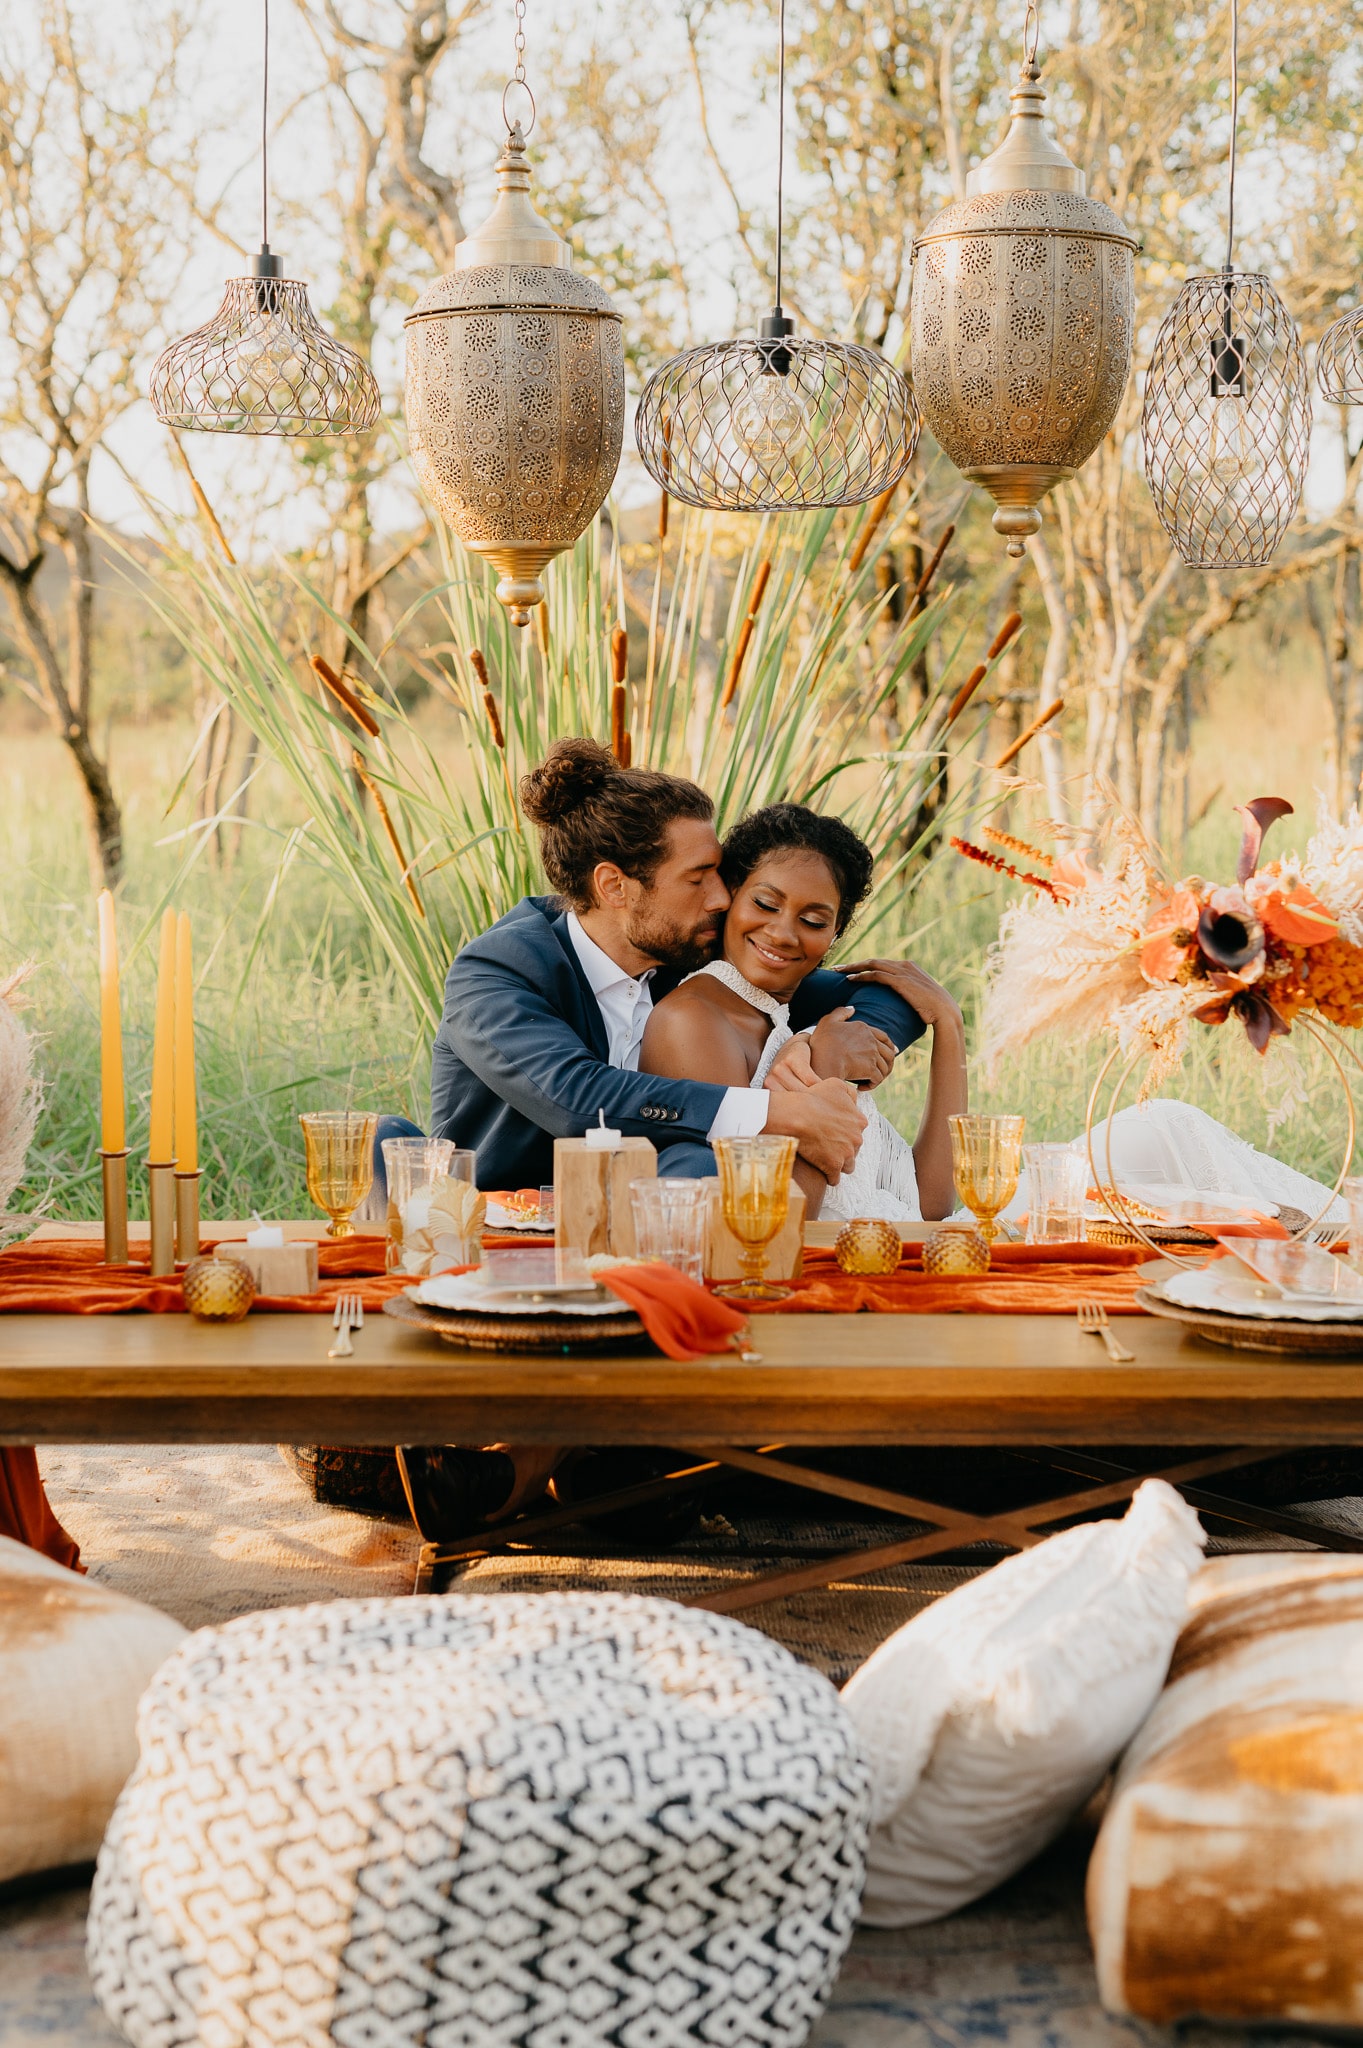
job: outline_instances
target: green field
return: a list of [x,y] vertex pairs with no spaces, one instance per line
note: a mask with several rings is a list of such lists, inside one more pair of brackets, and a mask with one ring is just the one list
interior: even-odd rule
[[[305,1108],[357,1105],[424,1115],[430,1045],[362,921],[323,877],[298,861],[275,890],[280,835],[295,818],[284,782],[267,769],[252,791],[254,817],[233,863],[214,866],[202,855],[176,884],[187,851],[185,806],[164,815],[192,737],[188,728],[169,723],[115,732],[113,770],[126,796],[130,878],[121,897],[130,1143],[135,1161],[145,1150],[155,958],[148,941],[169,892],[194,921],[204,1213],[209,1216],[308,1214],[296,1117]],[[59,746],[44,734],[10,733],[0,774],[0,969],[33,959],[28,1020],[38,1037],[45,1101],[28,1177],[14,1197],[16,1210],[86,1217],[98,1214],[98,1087],[95,910],[72,774]],[[1004,894],[948,852],[936,861],[902,914],[918,958],[953,989],[971,1017]],[[1072,1136],[1080,1129],[1098,1051],[1053,1040],[974,1088],[979,1106],[1025,1111],[1035,1136]],[[1201,1031],[1177,1089],[1259,1144],[1267,1137],[1263,1068],[1236,1029]],[[1302,1048],[1310,1105],[1279,1130],[1273,1149],[1296,1166],[1333,1178],[1343,1138],[1344,1113],[1318,1056]],[[1226,798],[1195,832],[1184,863],[1205,873],[1228,872],[1237,836]],[[910,1054],[884,1093],[884,1106],[907,1131],[915,1127],[923,1062]],[[1304,806],[1310,802],[1311,734],[1279,764],[1278,784]],[[1220,757],[1234,791],[1264,782],[1247,738],[1242,763],[1225,744]],[[133,1173],[133,1210],[143,1209],[144,1183]]]

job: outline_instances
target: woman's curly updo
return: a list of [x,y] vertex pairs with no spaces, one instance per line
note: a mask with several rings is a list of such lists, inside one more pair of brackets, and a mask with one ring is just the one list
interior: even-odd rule
[[666,853],[668,829],[677,818],[712,819],[713,801],[695,783],[651,770],[621,767],[609,749],[586,736],[557,740],[538,767],[521,777],[520,798],[524,815],[538,827],[544,868],[553,888],[579,913],[593,907],[592,872],[600,862],[614,863],[628,876],[648,884]]
[[871,889],[875,859],[867,845],[841,820],[793,803],[777,803],[751,813],[732,828],[722,845],[721,875],[729,890],[735,893],[765,858],[791,853],[813,853],[824,860],[832,873],[839,893],[838,934],[842,933]]

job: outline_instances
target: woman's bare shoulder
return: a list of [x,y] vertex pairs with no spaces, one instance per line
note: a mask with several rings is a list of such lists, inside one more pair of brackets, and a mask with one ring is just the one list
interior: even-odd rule
[[682,985],[654,1007],[646,1026],[640,1050],[640,1069],[670,1077],[701,1080],[722,1085],[748,1085],[753,1070],[742,1033],[722,998],[728,994],[720,985],[702,977]]

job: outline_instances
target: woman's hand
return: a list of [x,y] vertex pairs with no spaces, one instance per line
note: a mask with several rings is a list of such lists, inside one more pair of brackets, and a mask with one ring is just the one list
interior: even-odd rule
[[950,993],[913,962],[876,958],[851,964],[841,969],[849,979],[858,983],[874,983],[888,987],[910,1005],[929,1027],[962,1027],[961,1011]]

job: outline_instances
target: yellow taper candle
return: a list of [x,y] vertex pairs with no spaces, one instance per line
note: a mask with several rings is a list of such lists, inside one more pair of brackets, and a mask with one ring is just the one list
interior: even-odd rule
[[168,1164],[173,1161],[174,1091],[176,917],[172,910],[166,909],[161,922],[152,1066],[150,1122],[148,1157],[153,1164]]
[[105,888],[98,897],[101,1046],[101,1149],[112,1154],[125,1148],[125,1106],[120,1004],[120,984],[115,905],[111,892]]
[[188,914],[179,913],[176,930],[174,1108],[174,1139],[177,1171],[182,1174],[198,1172],[198,1162],[191,926]]

